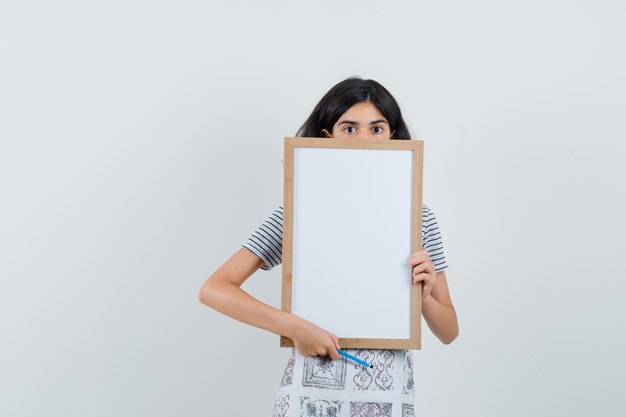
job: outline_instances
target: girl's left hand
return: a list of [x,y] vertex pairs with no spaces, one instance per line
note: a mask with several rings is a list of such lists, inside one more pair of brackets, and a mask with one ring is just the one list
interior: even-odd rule
[[426,298],[430,293],[436,281],[436,274],[434,265],[430,259],[427,250],[421,250],[412,254],[409,259],[412,270],[412,277],[413,285],[423,281],[423,298]]

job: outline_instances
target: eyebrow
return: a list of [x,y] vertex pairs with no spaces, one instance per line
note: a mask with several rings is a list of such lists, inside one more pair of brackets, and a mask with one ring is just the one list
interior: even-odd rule
[[[354,121],[346,120],[344,120],[340,122],[339,121],[338,125],[346,124],[353,125],[358,125],[358,123]],[[378,119],[371,122],[370,121],[370,125],[381,123],[390,124],[384,119]]]

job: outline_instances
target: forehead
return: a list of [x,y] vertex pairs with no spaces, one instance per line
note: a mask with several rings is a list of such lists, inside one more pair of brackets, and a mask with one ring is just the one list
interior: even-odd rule
[[351,107],[338,119],[337,124],[346,121],[369,123],[372,121],[386,121],[385,117],[381,114],[377,107],[370,102],[360,102],[355,104]]

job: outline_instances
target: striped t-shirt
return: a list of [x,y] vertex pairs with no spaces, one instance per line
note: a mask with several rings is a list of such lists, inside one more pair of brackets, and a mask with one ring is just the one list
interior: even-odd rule
[[[260,268],[268,271],[282,262],[283,213],[283,207],[278,207],[258,229],[254,231],[250,237],[242,246],[251,251],[259,257],[265,263]],[[448,267],[445,257],[442,240],[435,215],[425,204],[422,208],[422,248],[427,251],[431,260],[435,266],[436,272],[442,271]]]

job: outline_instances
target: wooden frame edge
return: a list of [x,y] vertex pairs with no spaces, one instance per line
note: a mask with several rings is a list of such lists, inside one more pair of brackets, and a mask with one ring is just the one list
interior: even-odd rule
[[[281,310],[291,313],[292,301],[292,293],[293,267],[292,263],[293,247],[294,161],[296,148],[366,149],[395,149],[412,151],[412,194],[411,198],[413,211],[417,214],[411,218],[412,227],[411,249],[412,253],[422,249],[422,209],[423,163],[423,140],[381,140],[335,139],[331,140],[320,138],[285,137],[284,150],[284,185],[283,248],[283,257]],[[347,348],[391,349],[410,349],[417,350],[421,349],[422,286],[414,285],[411,289],[411,326],[409,339],[379,339],[357,338],[339,338],[340,346]],[[280,335],[280,347],[294,347],[293,339]]]

